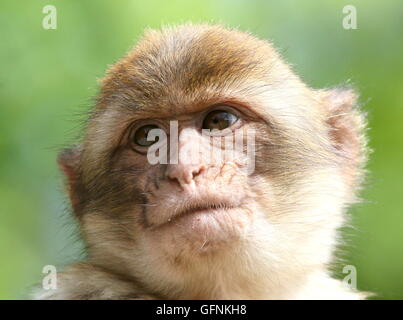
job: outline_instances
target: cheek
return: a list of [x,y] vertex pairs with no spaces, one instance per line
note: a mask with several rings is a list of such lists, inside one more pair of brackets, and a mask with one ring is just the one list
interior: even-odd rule
[[140,213],[131,211],[121,212],[116,215],[110,212],[90,212],[83,216],[81,223],[84,237],[86,241],[91,248],[91,252],[94,257],[103,259],[106,257],[120,257],[123,259],[127,258],[128,250],[135,248],[138,241],[139,234],[142,232],[141,222],[141,217]]
[[345,186],[340,176],[338,168],[324,168],[313,168],[306,172],[301,173],[299,177],[295,175],[278,179],[273,178],[265,180],[265,196],[261,195],[258,200],[261,205],[265,210],[268,221],[287,234],[291,237],[300,235],[304,238],[314,237],[324,230],[333,230],[341,226],[343,219],[342,211],[345,191]]
[[261,175],[253,175],[250,179],[250,187],[248,191],[248,198],[252,199],[253,202],[259,205],[259,209],[266,213],[264,214],[268,216],[273,214],[278,204],[276,191],[272,180]]
[[129,149],[125,149],[116,154],[116,160],[114,163],[112,168],[107,171],[107,178],[104,179],[107,184],[116,186],[121,193],[115,193],[116,198],[132,198],[135,204],[137,202],[144,202],[143,199],[146,191],[150,185],[154,183],[160,172],[161,166],[153,166],[148,163],[146,155],[139,154]]

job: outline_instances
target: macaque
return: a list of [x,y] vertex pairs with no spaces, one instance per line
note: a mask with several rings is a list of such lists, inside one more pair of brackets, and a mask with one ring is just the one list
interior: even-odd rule
[[37,292],[36,299],[362,299],[367,296],[332,278],[328,268],[338,242],[338,229],[346,223],[346,208],[357,200],[357,191],[362,183],[367,155],[364,114],[357,105],[357,95],[351,88],[343,87],[319,90],[307,87],[283,60],[270,43],[243,32],[216,25],[202,24],[198,25],[186,24],[157,31],[149,29],[135,47],[109,69],[100,84],[100,90],[80,144],[60,152],[58,163],[66,178],[66,186],[74,216],[78,222],[88,253],[86,260],[73,264],[58,274],[57,289]]

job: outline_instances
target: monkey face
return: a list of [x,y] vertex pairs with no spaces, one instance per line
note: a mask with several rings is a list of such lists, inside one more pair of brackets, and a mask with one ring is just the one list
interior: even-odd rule
[[[270,44],[237,31],[203,25],[148,33],[128,55],[112,67],[102,82],[97,104],[87,126],[85,139],[76,156],[61,157],[62,168],[69,178],[70,196],[90,249],[90,258],[114,268],[118,267],[147,273],[143,266],[158,266],[166,272],[201,268],[206,265],[218,267],[224,259],[246,268],[258,262],[271,266],[273,272],[296,265],[300,268],[328,262],[330,249],[335,245],[334,234],[343,221],[342,210],[346,204],[353,201],[353,190],[360,176],[360,167],[364,160],[361,115],[352,108],[355,97],[349,90],[317,91],[307,88],[280,58]],[[289,263],[290,259],[299,263]]]
[[[252,207],[255,200],[248,181],[254,165],[254,127],[250,111],[242,111],[242,106],[226,103],[219,103],[191,113],[170,118],[134,119],[123,129],[119,147],[114,151],[110,169],[104,170],[89,189],[95,188],[96,192],[90,198],[94,199],[93,205],[106,212],[109,219],[119,220],[132,237],[144,241],[156,251],[162,249],[195,252],[207,252],[237,241],[246,233],[253,220]],[[90,219],[91,213],[84,218]],[[88,221],[88,225],[97,225]]]

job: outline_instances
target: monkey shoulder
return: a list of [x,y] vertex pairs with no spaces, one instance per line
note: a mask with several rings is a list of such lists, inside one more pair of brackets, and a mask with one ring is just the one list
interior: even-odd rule
[[362,300],[366,299],[372,295],[371,293],[359,291],[353,288],[352,288],[342,281],[331,277],[325,272],[321,272],[319,273],[315,273],[310,276],[305,286],[303,286],[301,290],[297,292],[295,299],[316,300]]
[[133,280],[128,279],[95,265],[84,262],[80,262],[69,267],[64,271],[57,274],[56,289],[40,289],[32,295],[35,300],[146,300],[155,299],[153,296],[146,293]]

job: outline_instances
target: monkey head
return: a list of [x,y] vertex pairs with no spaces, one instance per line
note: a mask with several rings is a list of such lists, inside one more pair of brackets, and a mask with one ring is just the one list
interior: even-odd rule
[[[320,269],[328,264],[337,239],[336,232],[345,220],[344,209],[355,200],[355,192],[360,183],[366,156],[363,115],[356,106],[356,94],[349,88],[317,90],[308,87],[293,72],[269,43],[242,32],[212,25],[185,25],[156,31],[150,30],[126,56],[111,67],[101,82],[100,92],[86,126],[84,139],[80,145],[62,152],[59,157],[59,164],[67,179],[67,185],[74,213],[78,220],[88,248],[88,259],[93,263],[137,279],[147,279],[145,286],[151,291],[179,296],[192,286],[198,288],[193,297],[199,296],[224,279],[241,283],[249,281],[256,292],[265,284],[259,280],[263,271],[274,283],[279,279],[303,279],[304,270]],[[235,148],[236,136],[242,147]],[[193,161],[184,161],[193,156]]]

